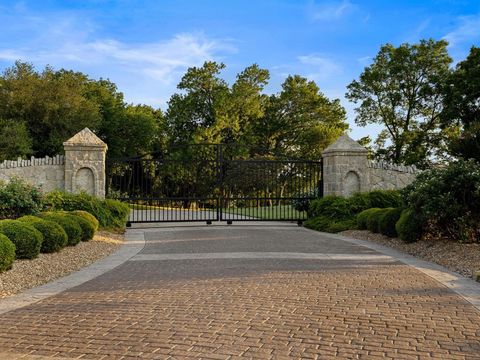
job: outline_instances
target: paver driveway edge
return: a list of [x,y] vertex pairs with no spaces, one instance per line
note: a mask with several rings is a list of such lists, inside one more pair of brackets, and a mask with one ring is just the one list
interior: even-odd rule
[[105,273],[124,263],[141,251],[145,245],[145,239],[144,232],[140,230],[130,230],[126,232],[124,244],[115,252],[107,257],[92,264],[78,271],[48,283],[25,291],[7,298],[0,299],[0,314],[26,306],[59,293],[88,281]]
[[455,273],[440,265],[416,258],[415,257],[398,251],[392,248],[374,243],[344,236],[312,230],[305,228],[305,230],[313,232],[325,237],[345,241],[366,247],[394,258],[410,266],[411,266],[441,283],[441,284],[455,292],[469,302],[480,311],[480,284],[470,279],[464,277],[459,274]]

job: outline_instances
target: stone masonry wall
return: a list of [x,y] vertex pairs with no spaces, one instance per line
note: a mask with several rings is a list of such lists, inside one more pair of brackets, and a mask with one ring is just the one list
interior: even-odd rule
[[15,177],[23,180],[35,186],[39,187],[41,191],[48,192],[56,189],[74,193],[83,192],[102,198],[105,198],[105,158],[107,149],[107,145],[90,130],[85,128],[64,143],[65,156],[59,155],[54,157],[36,158],[33,157],[28,160],[6,160],[0,164],[0,180],[7,181]]
[[36,158],[33,157],[28,160],[17,159],[19,160],[6,160],[0,163],[0,180],[7,181],[15,177],[23,180],[31,184],[39,187],[41,191],[46,192],[51,191],[55,189],[59,189],[63,190],[65,186],[65,157],[60,155],[54,157]]
[[372,190],[381,189],[401,189],[413,182],[419,172],[420,171],[413,166],[406,166],[396,165],[381,161],[368,161],[367,163],[369,176],[368,183],[369,183],[368,187]]
[[368,151],[362,146],[346,135],[340,137],[337,141],[325,149],[322,155],[323,163],[323,191],[324,195],[349,196],[357,192],[365,192],[373,190],[378,190],[401,189],[413,182],[419,172],[415,167],[407,166],[395,165],[385,162],[368,161]]

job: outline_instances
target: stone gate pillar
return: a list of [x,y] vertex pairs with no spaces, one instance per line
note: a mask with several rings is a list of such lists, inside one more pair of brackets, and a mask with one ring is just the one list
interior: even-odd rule
[[65,191],[70,192],[78,193],[83,191],[87,193],[101,198],[105,198],[105,189],[106,181],[105,168],[107,145],[89,129],[85,128],[67,141],[63,143],[65,152]]
[[323,192],[324,196],[331,195],[344,196],[348,196],[356,192],[368,190],[368,176],[367,157],[368,153],[367,149],[362,146],[347,135],[343,135],[335,142],[326,148],[322,153],[323,165]]

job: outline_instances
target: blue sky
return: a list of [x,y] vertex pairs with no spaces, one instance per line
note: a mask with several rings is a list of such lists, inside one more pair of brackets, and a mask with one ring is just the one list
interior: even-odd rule
[[450,43],[449,51],[455,61],[463,60],[472,45],[480,46],[480,1],[427,0],[421,1],[379,1],[261,0],[161,0],[155,1],[111,0],[62,0],[14,1],[0,0],[0,71],[12,65],[16,59],[31,62],[39,69],[48,64],[84,72],[94,78],[107,77],[116,83],[128,102],[144,103],[163,108],[187,67],[200,65],[206,60],[223,61],[227,66],[224,75],[228,81],[233,81],[237,73],[250,64],[257,63],[271,72],[271,80],[267,90],[270,94],[279,91],[281,83],[288,74],[299,74],[316,81],[323,92],[331,98],[340,98],[347,109],[353,138],[377,133],[378,127],[359,128],[354,125],[354,106],[343,98],[348,84],[357,77],[376,54],[381,45],[388,42],[397,45],[406,42],[415,42],[422,38],[447,39]]

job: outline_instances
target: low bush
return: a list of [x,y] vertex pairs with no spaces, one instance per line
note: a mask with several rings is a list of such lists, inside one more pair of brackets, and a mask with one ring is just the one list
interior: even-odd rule
[[43,210],[43,196],[37,188],[19,179],[12,178],[9,183],[0,182],[0,219],[13,219],[25,215],[36,214]]
[[46,212],[38,215],[43,219],[54,222],[58,224],[63,228],[67,235],[68,240],[67,243],[68,246],[74,246],[80,242],[83,234],[82,229],[78,222],[73,216],[68,216],[67,214],[56,212]]
[[130,210],[128,204],[122,203],[122,202],[110,199],[102,200],[93,196],[89,195],[85,193],[75,194],[58,191],[54,191],[47,194],[45,199],[46,205],[51,211],[68,211],[83,210],[93,215],[98,220],[101,227],[104,228],[122,228],[125,226]]
[[376,211],[381,209],[379,208],[371,208],[369,209],[363,210],[363,211],[358,214],[357,214],[356,218],[357,228],[360,230],[367,230],[367,220],[371,213],[375,212]]
[[45,253],[49,253],[56,252],[60,250],[66,246],[68,242],[68,237],[65,231],[59,224],[55,222],[42,219],[38,217],[32,216],[25,216],[17,220],[28,223],[42,233],[43,239],[40,252]]
[[352,229],[356,229],[356,225],[355,220],[351,219],[347,220],[336,221],[329,217],[319,216],[320,217],[313,218],[308,220],[304,223],[306,227],[314,230],[332,233],[337,233],[343,231]]
[[379,220],[378,228],[380,233],[389,237],[397,237],[396,227],[395,229],[396,224],[399,219],[403,209],[401,208],[390,208],[383,213]]
[[79,216],[84,218],[92,224],[94,228],[94,231],[97,231],[99,227],[99,221],[90,213],[86,211],[80,210],[76,210],[69,212],[73,215]]
[[381,216],[386,213],[389,209],[374,209],[376,210],[370,212],[367,217],[366,224],[367,230],[368,230],[374,233],[378,233],[379,231],[379,221]]
[[451,162],[447,167],[428,170],[419,174],[413,183],[406,187],[403,191],[406,204],[415,212],[417,217],[423,220],[423,228],[434,234],[439,234],[444,237],[463,242],[480,242],[480,164],[472,160],[460,160],[456,162]]
[[6,236],[0,233],[0,273],[11,269],[13,263],[15,258],[15,246],[11,240]]
[[395,228],[397,233],[400,238],[406,242],[414,242],[421,238],[422,232],[422,221],[413,209],[406,209],[403,210],[399,219],[396,224]]
[[0,233],[3,234],[9,238],[16,247],[15,254],[17,259],[32,259],[38,256],[40,252],[41,246],[43,239],[42,234],[32,226],[24,222],[13,220],[2,220],[0,223]]
[[70,217],[74,219],[80,226],[82,230],[82,234],[81,239],[83,241],[88,241],[92,239],[93,239],[95,233],[95,229],[93,224],[83,217],[69,213],[67,213],[66,217]]

